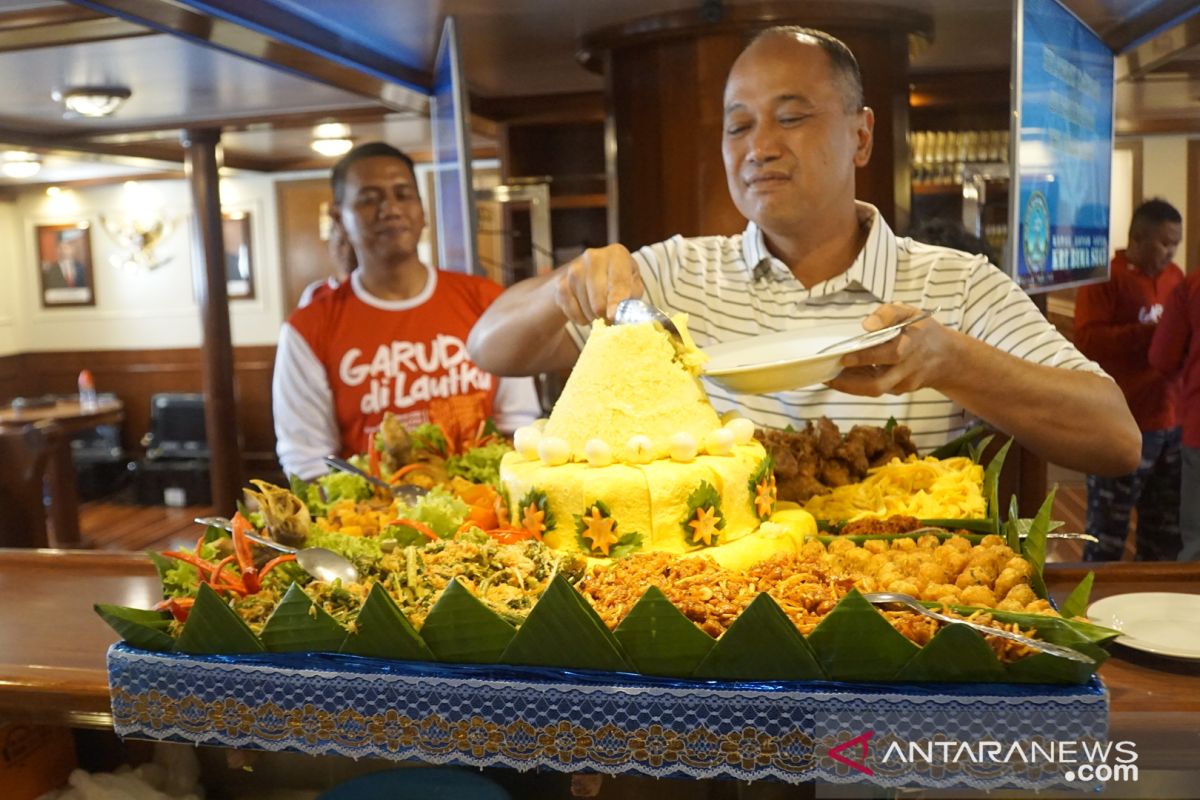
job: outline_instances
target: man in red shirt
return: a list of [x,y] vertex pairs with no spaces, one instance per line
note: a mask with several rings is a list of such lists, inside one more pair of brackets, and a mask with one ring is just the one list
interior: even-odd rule
[[1184,282],[1173,291],[1167,301],[1148,355],[1152,365],[1166,375],[1181,377],[1180,405],[1182,421],[1182,470],[1180,516],[1182,546],[1178,560],[1200,560],[1200,269],[1189,274]]
[[1100,364],[1120,387],[1143,435],[1142,460],[1136,472],[1113,478],[1088,475],[1087,527],[1101,542],[1085,546],[1085,560],[1120,560],[1125,548],[1132,508],[1137,508],[1136,559],[1141,560],[1174,560],[1179,552],[1180,444],[1175,383],[1150,365],[1149,349],[1168,297],[1183,280],[1183,272],[1171,261],[1182,237],[1182,217],[1174,207],[1159,198],[1141,204],[1132,215],[1127,249],[1118,251],[1112,260],[1110,281],[1080,288],[1076,299],[1075,324],[1076,345],[1087,356]]
[[411,159],[395,148],[378,142],[358,146],[340,160],[332,172],[334,224],[352,245],[358,266],[346,280],[295,311],[283,326],[276,358],[272,391],[278,457],[285,472],[308,480],[327,471],[322,458],[331,454],[350,455],[366,451],[370,437],[379,427],[385,412],[395,413],[408,428],[429,421],[431,406],[455,410],[454,428],[466,431],[490,416],[504,433],[533,421],[540,413],[532,379],[497,378],[473,364],[464,344],[475,321],[503,289],[484,278],[437,270],[421,262],[417,245],[426,222]]

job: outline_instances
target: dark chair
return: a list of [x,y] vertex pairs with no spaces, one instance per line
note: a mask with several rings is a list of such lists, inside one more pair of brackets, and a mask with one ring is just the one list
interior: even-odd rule
[[147,458],[152,460],[167,459],[208,459],[210,455],[207,439],[205,417],[205,404],[203,395],[196,393],[158,393],[151,397],[151,429],[143,438],[142,443],[146,448]]
[[160,393],[152,396],[150,430],[142,439],[147,455],[135,465],[135,491],[137,502],[146,505],[207,505],[211,503],[210,472],[210,452],[207,440],[204,396],[196,393]]
[[48,547],[46,512],[44,502],[44,483],[49,454],[49,440],[56,426],[51,423],[33,423],[19,427],[0,427],[0,493],[0,547]]
[[[92,500],[112,494],[122,488],[129,478],[129,457],[122,444],[121,425],[105,424],[81,431],[73,435],[70,442],[72,460],[75,470],[80,500]],[[115,395],[101,395],[100,400],[110,398],[115,399]]]

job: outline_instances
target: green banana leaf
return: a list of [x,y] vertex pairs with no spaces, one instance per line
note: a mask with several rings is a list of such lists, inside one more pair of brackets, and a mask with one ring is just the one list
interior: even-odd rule
[[1010,548],[1015,552],[1020,552],[1020,516],[1018,499],[1014,494],[1010,499],[1008,517],[1007,521],[1001,524],[1000,528],[1001,534]]
[[[922,527],[933,527],[946,528],[944,532],[931,534],[945,539],[958,534],[964,536],[974,544],[991,534],[992,519],[928,519],[919,521]],[[893,534],[889,533],[871,534],[845,534],[839,533],[847,523],[843,522],[833,523],[825,521],[817,521],[818,533],[808,536],[826,543],[839,539],[844,539],[860,544],[871,539],[888,539],[908,537],[912,534]]]
[[943,627],[895,676],[897,681],[928,682],[990,682],[1003,681],[1005,674],[1004,667],[980,633],[964,625],[952,624]]
[[989,612],[995,620],[1007,623],[1015,623],[1023,629],[1035,629],[1038,639],[1069,647],[1082,653],[1093,660],[1092,664],[1077,662],[1040,652],[1005,666],[1006,681],[1019,683],[1068,684],[1084,684],[1110,655],[1100,645],[1118,636],[1120,632],[1087,622],[1042,614],[1003,611],[955,606],[951,609],[965,616],[977,611]]
[[1108,657],[1107,652],[1095,645],[1078,641],[1070,646],[1093,659],[1093,664],[1078,662],[1044,653],[1035,654],[1005,666],[1008,681],[1016,683],[1063,684],[1079,684],[1086,683],[1092,675]]
[[1047,544],[1047,537],[1051,523],[1050,517],[1057,489],[1056,485],[1051,490],[1036,514],[1027,536],[1020,540],[1021,552],[1034,568],[1031,577],[1031,585],[1038,597],[1047,598],[1048,594],[1043,575]]
[[278,603],[259,634],[262,642],[268,652],[338,652],[348,633],[324,609],[317,605],[296,583],[292,583],[282,599]]
[[774,600],[765,592],[759,594],[729,627],[693,673],[693,678],[735,680],[808,680],[821,679],[825,676],[809,644]]
[[915,655],[919,648],[894,629],[879,612],[856,589],[852,589],[808,636],[808,642],[827,676],[834,680],[890,680]]
[[993,534],[993,519],[988,518],[945,519],[925,519],[919,520],[923,526],[942,527],[955,531],[960,529],[969,531],[980,539],[986,535]]
[[446,588],[433,606],[420,631],[420,636],[440,662],[486,664],[496,663],[516,634],[515,628],[480,601],[455,578]]
[[632,671],[632,667],[617,640],[588,603],[561,574],[553,579],[499,659],[501,663],[517,665],[619,671]]
[[265,650],[263,644],[236,612],[207,583],[200,583],[195,602],[175,643],[175,649],[179,652],[200,655],[228,655],[260,653]]
[[1007,623],[1015,623],[1025,629],[1035,629],[1040,638],[1056,643],[1074,647],[1077,643],[1100,645],[1110,641],[1120,635],[1119,631],[1082,620],[1071,619],[1045,614],[996,610],[976,607],[958,606],[950,606],[952,610],[965,616],[975,612],[983,612],[991,615],[994,619]]
[[[999,534],[1001,518],[999,499],[999,480],[1005,459],[1013,441],[1011,437],[1000,449],[985,468],[983,484],[983,495],[987,505],[989,518],[992,522],[991,533]],[[1011,543],[1012,549],[1017,550],[1016,543]]]
[[1090,571],[1071,592],[1059,609],[1060,614],[1066,618],[1080,617],[1085,615],[1089,604],[1091,590],[1095,579],[1095,573]]
[[147,550],[145,552],[154,565],[161,584],[166,585],[166,574],[168,570],[175,566],[178,562],[159,553],[154,551]]
[[139,648],[152,651],[170,651],[174,649],[175,639],[167,632],[171,621],[171,615],[165,612],[137,609],[107,604],[94,604],[94,609],[121,637],[126,643]]
[[377,582],[373,586],[340,649],[342,653],[377,658],[416,661],[435,661],[436,657],[417,632],[414,627],[382,585]]
[[613,633],[640,674],[679,677],[689,676],[714,646],[715,640],[701,630],[677,608],[670,601],[657,586],[650,586]]
[[[978,438],[987,431],[987,427],[983,425],[974,425],[962,434],[929,452],[928,456],[940,459],[945,459],[969,455]],[[986,442],[993,437],[988,436],[982,445],[986,448]]]

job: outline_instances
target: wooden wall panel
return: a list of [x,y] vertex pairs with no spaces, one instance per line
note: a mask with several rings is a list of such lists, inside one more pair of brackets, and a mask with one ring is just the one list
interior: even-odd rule
[[332,203],[332,193],[328,178],[313,178],[279,182],[275,185],[279,225],[279,248],[286,317],[294,309],[303,289],[311,282],[337,274],[327,243],[320,236],[322,203]]
[[[202,355],[199,349],[93,351],[26,353],[0,358],[0,402],[8,403],[13,397],[49,394],[72,394],[77,391],[78,373],[85,368],[92,372],[98,391],[115,393],[125,405],[126,418],[122,428],[123,445],[132,455],[142,454],[140,439],[149,429],[151,396],[161,392],[203,392]],[[234,377],[240,440],[248,476],[262,475],[275,465],[275,441],[271,408],[271,383],[275,350],[273,345],[234,348]]]

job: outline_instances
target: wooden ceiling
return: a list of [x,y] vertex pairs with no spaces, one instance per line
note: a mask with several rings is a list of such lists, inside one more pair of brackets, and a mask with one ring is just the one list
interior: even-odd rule
[[[181,156],[179,133],[185,127],[220,128],[229,167],[268,171],[324,167],[331,162],[309,149],[312,126],[325,121],[348,122],[356,140],[383,138],[420,155],[429,148],[427,91],[442,21],[449,14],[457,20],[466,76],[476,111],[497,115],[517,97],[599,93],[602,79],[579,64],[576,55],[583,34],[655,14],[697,9],[701,0],[361,0],[210,0],[204,5],[230,19],[203,15],[184,0],[0,0],[0,73],[6,76],[0,101],[0,145],[67,155],[61,169],[32,181],[64,180],[80,150],[98,154],[132,171],[155,167],[143,159],[155,159],[176,170]],[[1118,53],[1117,134],[1200,133],[1200,17],[1195,0],[1065,0],[1066,4]],[[914,49],[913,75],[936,75],[964,69],[1001,71],[1007,67],[1012,0],[872,0],[930,13],[934,23],[933,40]],[[79,84],[120,84],[133,90],[129,101],[108,119],[66,118],[51,92]],[[492,144],[492,128],[477,119],[475,143]]]

